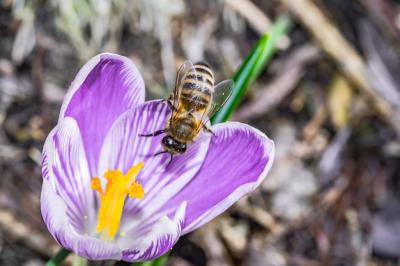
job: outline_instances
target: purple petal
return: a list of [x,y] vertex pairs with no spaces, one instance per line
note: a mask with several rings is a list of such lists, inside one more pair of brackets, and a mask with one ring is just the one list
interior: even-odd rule
[[[182,203],[177,210],[173,219],[169,219],[166,215],[157,221],[147,232],[135,235],[140,238],[136,242],[132,235],[127,235],[124,239],[133,239],[133,241],[128,244],[132,247],[125,249],[122,253],[122,260],[127,261],[145,261],[154,259],[169,251],[175,244],[180,237],[184,221],[186,204]],[[119,245],[127,245],[122,240]]]
[[144,82],[139,72],[133,63],[127,58],[122,56],[111,54],[100,54],[89,61],[79,72],[72,84],[65,98],[61,111],[59,121],[66,117],[72,117],[77,121],[82,137],[85,148],[90,170],[92,174],[97,168],[100,150],[104,139],[113,122],[124,112],[130,108],[134,107],[144,101]]
[[69,250],[71,250],[78,255],[91,260],[104,260],[108,259],[119,260],[122,256],[121,250],[114,244],[78,233],[70,223],[68,217],[68,208],[64,201],[55,191],[50,179],[43,179],[41,198],[41,210],[43,218],[48,229],[52,235],[60,245]]
[[[154,156],[155,153],[164,150],[160,144],[162,136],[152,137],[140,137],[139,134],[150,133],[165,128],[166,122],[170,113],[168,105],[159,101],[152,101],[139,106],[136,109],[128,111],[119,118],[113,126],[106,138],[101,154],[99,175],[103,173],[108,169],[119,169],[126,173],[130,167],[144,160],[144,167],[138,175],[137,180],[143,187],[145,192],[145,196],[141,201],[129,199],[127,200],[124,219],[122,222],[122,230],[129,231],[134,228],[152,215],[152,219],[149,223],[155,223],[164,213],[158,213],[155,217],[153,214],[191,180],[200,168],[206,155],[211,134],[207,133],[200,135],[196,142],[189,146],[187,152],[174,158],[171,164],[167,167],[170,158],[169,154],[165,154]],[[175,212],[179,204],[169,211]]]
[[76,230],[83,231],[85,226],[84,223],[84,216],[88,222],[94,219],[94,208],[93,193],[90,187],[90,177],[83,146],[78,127],[75,120],[71,118],[64,118],[55,129],[51,132],[46,141],[43,152],[43,159],[42,170],[44,179],[49,181],[58,195],[64,200],[68,208],[66,213]]
[[220,214],[228,208],[243,196],[254,190],[262,181],[266,176],[272,164],[274,153],[274,143],[264,134],[256,129],[244,124],[233,122],[228,122],[211,127],[215,134],[211,141],[207,155],[203,166],[193,180],[186,186],[172,199],[168,203],[163,209],[169,209],[185,201],[187,202],[186,220],[183,233],[187,233],[199,227]]

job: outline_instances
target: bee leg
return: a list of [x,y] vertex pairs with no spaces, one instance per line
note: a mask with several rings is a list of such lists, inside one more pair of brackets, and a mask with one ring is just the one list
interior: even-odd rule
[[177,109],[170,100],[167,100],[168,105],[171,109],[173,111],[177,111]]
[[167,99],[163,99],[162,102],[167,102],[167,103],[169,107],[172,111],[176,111],[177,110],[175,106],[173,104],[171,99],[169,98]]
[[157,156],[161,154],[167,153],[169,151],[162,151],[155,153],[153,156],[153,157]]
[[139,134],[140,137],[152,137],[157,136],[165,132],[165,129],[161,129],[163,130],[158,130],[152,133],[148,134]]
[[170,153],[170,159],[168,163],[166,168],[169,168],[170,164],[171,165],[173,157],[173,155],[174,154]]
[[[171,163],[173,158],[173,154],[171,152],[170,154],[170,159],[166,167],[166,168],[170,168],[169,167]],[[158,156],[158,155],[167,153],[169,152],[164,150],[159,152],[158,152],[153,155],[153,157]]]
[[211,135],[216,136],[214,132],[207,126],[204,124],[202,124],[202,126],[207,132],[213,134]]
[[176,111],[176,109],[172,102],[168,99],[167,102],[168,106],[172,109],[170,110]]

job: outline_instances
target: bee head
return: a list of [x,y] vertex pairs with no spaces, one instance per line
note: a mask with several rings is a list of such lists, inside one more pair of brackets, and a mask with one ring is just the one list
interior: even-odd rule
[[170,153],[175,154],[181,154],[185,152],[187,148],[187,145],[184,143],[179,142],[175,140],[172,136],[166,135],[168,136],[163,137],[162,142],[162,144],[166,150],[167,151]]

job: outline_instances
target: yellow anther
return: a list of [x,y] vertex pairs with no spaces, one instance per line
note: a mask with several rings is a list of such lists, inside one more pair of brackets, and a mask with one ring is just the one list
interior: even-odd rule
[[92,189],[98,191],[102,196],[103,194],[104,193],[102,188],[101,185],[100,179],[97,177],[93,177],[91,180],[91,187]]
[[[142,162],[132,167],[131,167],[125,175],[120,170],[110,170],[105,173],[104,176],[107,180],[105,192],[102,190],[99,178],[92,178],[92,189],[99,191],[100,195],[100,206],[98,214],[97,228],[96,229],[97,233],[101,233],[107,235],[112,240],[115,236],[119,228],[126,197],[129,195],[130,197],[140,199],[144,197],[144,191],[141,185],[135,181],[137,176],[144,164]],[[122,235],[123,231],[119,234]]]
[[134,198],[142,199],[144,196],[144,191],[142,187],[139,183],[135,181],[130,187],[128,190],[128,193],[129,197]]
[[110,181],[112,182],[118,178],[122,177],[123,175],[123,173],[121,171],[117,170],[111,170],[107,171],[104,175],[104,176],[110,183]]

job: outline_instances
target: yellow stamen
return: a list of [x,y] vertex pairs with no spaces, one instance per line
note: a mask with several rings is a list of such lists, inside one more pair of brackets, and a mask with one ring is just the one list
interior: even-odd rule
[[144,191],[142,187],[139,183],[135,181],[130,187],[127,191],[129,197],[134,198],[142,199],[144,196]]
[[92,178],[91,185],[92,189],[98,191],[100,195],[100,205],[96,232],[106,234],[112,240],[115,236],[119,228],[126,196],[133,198],[141,199],[144,195],[144,191],[141,185],[137,182],[135,180],[139,172],[143,166],[143,162],[142,162],[130,168],[128,172],[124,175],[120,170],[110,170],[105,173],[104,176],[107,181],[105,192],[103,190],[100,183],[100,179],[96,177]]
[[103,189],[102,190],[100,179],[97,177],[95,177],[91,179],[91,188],[96,191],[97,191],[102,195],[104,194]]

